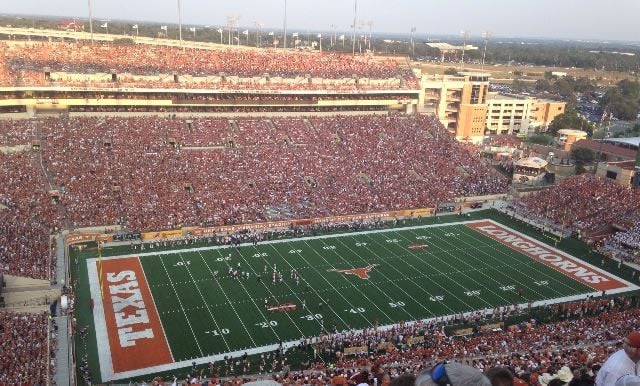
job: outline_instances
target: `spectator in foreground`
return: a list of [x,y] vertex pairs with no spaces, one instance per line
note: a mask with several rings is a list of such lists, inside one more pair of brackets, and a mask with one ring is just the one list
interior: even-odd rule
[[460,363],[440,363],[431,369],[426,370],[420,373],[416,378],[415,386],[442,386],[446,385],[455,386],[464,386],[468,385],[481,386],[491,386],[490,380],[477,369]]
[[638,376],[640,361],[640,332],[634,331],[627,336],[623,341],[623,349],[619,350],[609,357],[602,366],[596,378],[596,386],[607,386],[615,384],[618,379],[626,375],[630,375]]
[[640,386],[640,377],[635,375],[626,375],[621,377],[616,381],[615,386]]

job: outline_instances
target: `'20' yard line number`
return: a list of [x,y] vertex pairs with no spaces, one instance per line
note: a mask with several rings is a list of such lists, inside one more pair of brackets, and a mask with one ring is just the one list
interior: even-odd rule
[[259,322],[254,325],[264,328],[276,327],[278,325],[277,321],[271,320],[269,321],[263,322]]

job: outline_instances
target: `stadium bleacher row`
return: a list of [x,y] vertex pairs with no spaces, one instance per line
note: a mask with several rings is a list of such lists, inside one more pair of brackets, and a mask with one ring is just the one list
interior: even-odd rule
[[[228,76],[244,78],[263,77],[268,74],[269,81],[255,79],[243,81],[223,82],[222,88],[266,88],[291,89],[343,88],[350,90],[355,88],[354,77],[368,79],[358,83],[357,87],[367,89],[385,88],[417,89],[417,79],[406,64],[402,66],[394,59],[382,59],[365,56],[359,57],[329,53],[320,55],[309,53],[286,53],[275,50],[251,51],[226,49],[212,50],[181,49],[176,47],[154,46],[73,43],[55,42],[22,42],[18,44],[2,42],[0,46],[0,51],[6,59],[0,69],[0,83],[15,85],[47,85],[50,80],[45,78],[45,72],[71,74],[55,79],[65,85],[85,85],[95,83],[105,87],[113,87],[110,77],[102,81],[89,77],[95,73],[110,74],[120,74],[119,85],[150,87],[175,87],[174,74],[191,77],[193,82],[182,83],[179,87],[194,88],[206,88],[215,76],[216,84]],[[310,82],[308,78],[317,78],[317,82]],[[150,76],[159,77],[155,79],[144,78]]]

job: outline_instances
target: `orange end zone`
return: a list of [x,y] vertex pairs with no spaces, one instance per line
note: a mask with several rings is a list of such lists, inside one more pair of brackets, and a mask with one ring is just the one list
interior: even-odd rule
[[102,271],[98,268],[98,272],[102,272],[101,281],[102,285],[104,310],[113,367],[113,372],[118,373],[163,364],[172,363],[173,359],[148,285],[138,257],[132,257],[123,259],[107,260],[102,260]]
[[465,225],[486,236],[490,237],[504,245],[564,274],[565,275],[594,289],[599,291],[626,288],[626,284],[621,282],[614,277],[608,274],[603,271],[594,269],[589,265],[575,258],[569,256],[533,239],[514,232],[506,228],[502,227],[491,221],[476,221]]

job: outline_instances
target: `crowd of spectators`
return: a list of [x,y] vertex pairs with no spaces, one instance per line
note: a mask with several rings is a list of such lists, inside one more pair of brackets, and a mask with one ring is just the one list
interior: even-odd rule
[[559,229],[563,228],[582,237],[587,237],[605,227],[614,224],[631,227],[640,222],[640,191],[626,188],[609,179],[603,178],[590,174],[583,174],[563,180],[551,188],[523,197],[516,205],[516,211],[530,218],[536,218],[544,221],[549,220],[555,228]]
[[0,175],[2,179],[0,186],[0,267],[4,273],[49,280],[51,269],[55,263],[51,257],[50,242],[49,238],[58,218],[57,211],[44,187],[45,181],[41,169],[36,165],[34,156],[30,153],[19,152],[7,154],[0,152]]
[[[524,322],[502,328],[473,329],[473,333],[464,336],[444,332],[450,321],[440,320],[427,322],[405,323],[390,329],[374,327],[361,331],[344,330],[321,336],[318,342],[302,341],[294,350],[315,351],[323,360],[315,359],[306,364],[303,370],[290,371],[289,352],[279,351],[263,355],[253,366],[245,357],[210,364],[208,368],[188,375],[182,384],[196,384],[213,379],[221,385],[233,385],[257,379],[271,379],[283,385],[340,385],[366,383],[370,385],[387,385],[408,374],[415,375],[443,361],[453,361],[466,364],[489,376],[497,368],[505,368],[524,385],[545,385],[554,378],[561,378],[563,384],[580,385],[592,385],[602,363],[619,348],[621,340],[631,332],[640,329],[638,299],[622,298],[611,299],[604,297],[547,306],[544,315],[551,322],[542,322],[534,317],[530,310],[521,310],[522,314],[532,317]],[[463,327],[486,324],[497,320],[458,320],[454,322]],[[350,355],[345,354],[345,348],[364,347],[364,351]],[[235,373],[243,373],[244,376],[228,378]],[[254,377],[247,374],[259,373]]]
[[52,384],[55,377],[55,363],[56,335],[55,321],[50,322],[48,313],[36,313],[32,314],[3,311],[0,315],[0,384],[7,385],[47,385]]
[[[284,84],[288,82],[278,82],[278,78],[287,79],[300,78],[300,87],[316,89],[328,86],[307,81],[307,77],[327,79],[363,78],[382,80],[393,80],[402,79],[403,82],[385,84],[386,89],[392,84],[397,88],[417,88],[418,82],[410,69],[396,60],[367,56],[357,56],[329,53],[284,52],[277,50],[244,50],[230,49],[208,50],[159,46],[137,45],[114,45],[106,43],[25,42],[18,44],[0,43],[0,51],[6,59],[0,71],[0,78],[4,84],[17,84],[18,81],[35,85],[47,84],[44,74],[45,68],[52,72],[83,74],[105,73],[110,74],[114,71],[121,75],[119,81],[132,84],[139,83],[149,85],[141,76],[165,76],[169,81],[155,80],[153,86],[176,87],[172,74],[202,78],[206,77],[231,76],[247,78],[269,76],[275,83]],[[363,82],[359,88],[380,88],[374,83]],[[249,81],[250,86],[261,88],[263,81]],[[76,77],[69,77],[65,84],[71,84],[78,81]],[[191,87],[186,83],[177,87]],[[353,89],[356,85],[347,86]]]
[[[455,197],[506,192],[506,181],[481,162],[477,152],[456,142],[433,117],[377,116],[338,116],[330,118],[315,118],[308,121],[279,119],[275,123],[262,119],[194,119],[190,121],[152,118],[108,118],[50,119],[43,126],[44,165],[61,191],[61,199],[74,226],[120,224],[131,230],[159,230],[183,226],[311,217],[435,206],[438,202],[451,202]],[[268,208],[287,206],[286,216],[269,217]],[[195,145],[218,145],[215,149],[183,149]]]

